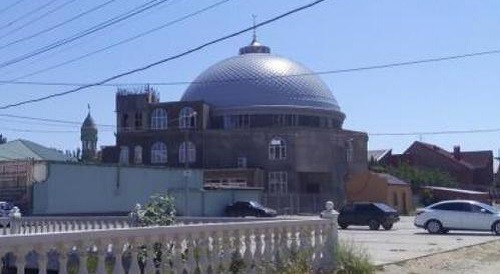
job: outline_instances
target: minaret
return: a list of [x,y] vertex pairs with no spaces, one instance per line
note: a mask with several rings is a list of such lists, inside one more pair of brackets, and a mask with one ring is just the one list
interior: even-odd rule
[[93,119],[90,113],[90,105],[88,105],[88,114],[83,123],[81,129],[82,153],[82,161],[95,161],[97,158],[97,149],[98,131]]

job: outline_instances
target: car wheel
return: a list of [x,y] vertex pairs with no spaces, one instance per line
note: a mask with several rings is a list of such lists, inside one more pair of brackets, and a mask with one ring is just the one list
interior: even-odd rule
[[492,228],[493,232],[497,235],[500,235],[500,221],[498,221],[493,224],[493,230]]
[[380,226],[380,222],[379,222],[376,220],[373,219],[368,222],[368,223],[370,230],[378,230]]
[[339,227],[342,229],[347,229],[348,225],[343,223],[338,225],[340,226]]
[[426,227],[426,228],[430,234],[437,234],[442,232],[443,230],[442,226],[440,222],[436,220],[431,220],[427,222]]
[[382,225],[385,230],[391,230],[393,226],[393,223],[387,222],[383,224]]

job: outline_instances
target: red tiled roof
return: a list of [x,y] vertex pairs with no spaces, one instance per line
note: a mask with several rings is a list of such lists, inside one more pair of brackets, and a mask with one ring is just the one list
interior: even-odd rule
[[480,168],[485,167],[489,167],[487,166],[492,165],[493,153],[492,151],[467,151],[465,152],[461,152],[460,155],[462,159],[463,160],[469,163],[475,167],[479,167]]
[[449,152],[436,145],[426,143],[419,141],[415,141],[403,154],[407,154],[412,147],[417,146],[423,147],[427,149],[431,150],[444,157],[450,161],[452,161],[456,163],[464,166],[472,170],[475,166],[464,160],[460,160],[455,158],[452,153]]

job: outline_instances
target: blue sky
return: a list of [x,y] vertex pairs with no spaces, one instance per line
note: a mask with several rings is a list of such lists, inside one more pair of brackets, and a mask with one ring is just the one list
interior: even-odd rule
[[[316,71],[342,69],[489,50],[500,49],[500,1],[454,1],[330,0],[319,5],[258,30],[259,40],[272,48],[273,53],[291,58]],[[378,133],[480,129],[500,127],[500,77],[500,54],[429,64],[322,76],[347,116],[344,127],[348,129]],[[298,0],[232,0],[202,14],[132,42],[57,69],[23,79],[27,81],[92,82],[158,60],[251,25],[253,13],[261,21],[312,1]],[[157,8],[36,58],[0,69],[0,80],[9,80],[39,69],[62,62],[158,26],[216,2],[217,0],[170,0]],[[0,114],[12,114],[83,122],[87,112],[87,102],[92,106],[92,114],[98,124],[115,124],[114,87],[97,87],[75,94],[42,102],[0,111]],[[238,48],[249,43],[252,37],[249,33],[205,49],[189,56],[119,80],[119,82],[157,82],[190,81],[210,65],[220,60],[237,54]],[[50,0],[23,1],[0,16],[0,46],[56,24],[104,2],[99,0],[76,1],[39,21],[7,36],[8,32],[43,13],[43,11],[5,28],[7,23]],[[117,0],[105,8],[48,33],[16,45],[0,49],[0,63],[44,46],[57,39],[65,38],[148,1],[133,1]],[[45,145],[62,149],[73,149],[80,145],[79,128],[0,117],[0,132],[10,139],[25,138]],[[500,132],[489,133],[422,136],[423,140],[451,150],[454,145],[461,145],[463,150],[487,149],[496,152],[500,147]],[[1,105],[67,90],[69,87],[0,84]],[[401,152],[419,136],[370,136],[369,149],[393,148],[395,152]],[[162,101],[174,101],[180,98],[186,86],[157,86]],[[114,133],[107,128],[100,128],[99,145],[114,145]],[[21,132],[42,130],[67,131],[63,133]],[[0,3],[1,10],[17,0],[5,0]],[[56,0],[47,10],[68,0]]]

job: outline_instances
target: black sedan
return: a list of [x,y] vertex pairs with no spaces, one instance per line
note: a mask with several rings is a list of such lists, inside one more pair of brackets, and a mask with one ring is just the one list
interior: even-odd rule
[[399,214],[395,209],[383,203],[374,203],[366,202],[364,203],[356,203],[344,206],[341,210],[338,219],[338,224],[342,229],[346,229],[350,225],[368,226],[372,230],[378,230],[381,224],[385,230],[390,230],[395,222],[399,221]]
[[225,214],[230,217],[243,217],[247,216],[264,217],[273,217],[277,216],[277,212],[275,210],[265,207],[259,203],[254,201],[238,201],[226,207]]

